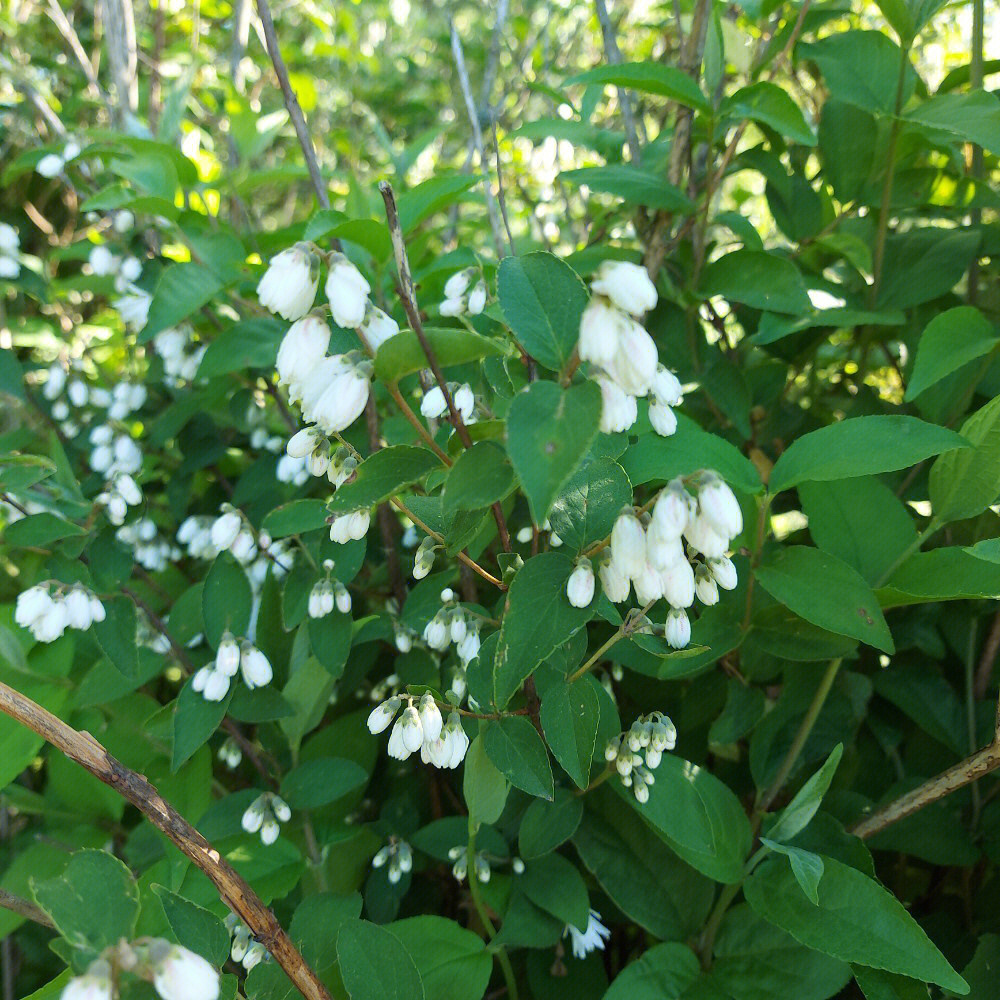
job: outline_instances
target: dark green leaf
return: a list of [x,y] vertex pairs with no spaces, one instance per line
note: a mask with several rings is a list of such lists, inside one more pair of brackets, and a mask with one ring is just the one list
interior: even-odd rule
[[[503,349],[496,342],[466,329],[436,328],[425,328],[424,332],[440,366],[446,368],[503,354]],[[377,353],[375,361],[375,375],[384,381],[394,383],[405,376],[429,367],[427,358],[415,333],[409,330],[404,330],[383,343]]]
[[339,488],[327,505],[332,514],[347,513],[364,508],[369,508],[397,493],[402,487],[415,483],[441,463],[427,448],[398,445],[378,450],[358,466],[355,479]]
[[337,937],[337,955],[341,978],[350,1000],[424,1000],[425,994],[420,975],[412,958],[400,940],[389,931],[368,921],[347,921],[341,928]]
[[252,607],[252,593],[250,584],[243,569],[230,552],[224,551],[218,555],[205,580],[202,595],[202,608],[206,638],[213,647],[217,647],[224,633],[229,630],[237,639],[245,636],[249,625]]
[[531,795],[551,800],[553,796],[553,777],[545,745],[531,721],[524,716],[508,716],[486,724],[483,735],[484,747],[487,755],[499,771],[510,783]]
[[161,274],[150,305],[147,321],[138,338],[140,343],[147,343],[158,333],[179,323],[217,297],[224,285],[212,270],[199,263],[190,261],[168,264]]
[[545,738],[553,754],[578,787],[582,789],[588,787],[600,716],[598,697],[585,678],[571,684],[555,683],[545,691],[541,701],[540,718]]
[[222,966],[228,957],[230,948],[230,935],[222,921],[209,911],[161,885],[154,884],[151,889],[158,896],[168,922],[179,944],[201,956],[215,966]]
[[368,779],[366,771],[354,761],[329,757],[321,757],[301,763],[286,774],[281,782],[281,794],[292,809],[311,809],[320,807],[341,798],[364,785]]

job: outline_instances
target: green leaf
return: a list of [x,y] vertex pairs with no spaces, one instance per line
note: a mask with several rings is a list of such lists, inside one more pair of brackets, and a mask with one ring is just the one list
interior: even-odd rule
[[222,701],[216,702],[208,701],[192,688],[192,679],[188,679],[176,700],[173,718],[173,741],[171,757],[171,770],[175,772],[215,733],[224,718],[233,693],[233,685]]
[[588,786],[600,717],[600,709],[598,697],[586,679],[582,679],[571,684],[554,683],[545,691],[541,701],[540,719],[546,741],[557,760],[579,788],[584,789]]
[[815,146],[817,142],[816,136],[799,107],[781,87],[773,83],[762,81],[740,89],[725,99],[720,108],[720,114],[737,119],[749,119],[765,124],[783,136],[807,146]]
[[887,241],[883,277],[876,303],[879,308],[906,309],[934,299],[950,291],[964,276],[979,247],[981,237],[978,231],[935,227],[923,227],[890,236]]
[[[492,356],[500,356],[504,353],[502,347],[494,341],[471,331],[461,329],[425,327],[424,332],[440,366],[446,368],[479,360]],[[428,366],[427,358],[415,333],[409,330],[404,330],[383,343],[379,348],[375,360],[375,375],[387,383],[395,383],[405,376],[420,371]]]
[[518,887],[532,903],[555,916],[563,923],[585,930],[588,922],[590,905],[587,890],[581,875],[570,861],[558,854],[550,854],[543,859],[528,862],[523,873],[518,878]]
[[311,809],[320,807],[337,800],[365,785],[369,775],[360,765],[351,760],[329,757],[321,757],[303,762],[290,770],[284,777],[281,784],[281,795],[292,809]]
[[415,962],[427,997],[454,1000],[481,1000],[487,988],[494,963],[481,937],[440,916],[423,915],[393,922],[386,927],[404,946]]
[[850,979],[851,972],[848,966],[819,952],[807,949],[779,929],[767,923],[745,904],[734,907],[728,912],[719,930],[712,967],[712,976],[733,1000],[774,1000],[780,996],[799,1000],[823,1000],[837,993]]
[[889,653],[894,651],[893,640],[874,594],[869,586],[856,570],[835,557],[816,549],[800,546],[787,546],[768,554],[754,572],[756,579],[769,594],[808,622],[835,633],[852,637]]
[[474,510],[486,507],[504,498],[514,486],[514,475],[510,462],[502,446],[497,441],[479,441],[460,455],[449,472],[442,493],[441,501],[443,510]]
[[1000,593],[1000,569],[992,561],[979,558],[973,551],[955,547],[942,547],[926,552],[920,552],[910,556],[877,593],[882,608],[935,601],[971,598],[996,598]]
[[717,294],[731,302],[743,304],[757,309],[780,313],[801,314],[809,313],[812,308],[802,276],[795,265],[789,260],[776,254],[755,250],[741,249],[726,254],[709,264],[703,272],[700,295],[707,298]]
[[315,240],[325,237],[331,239],[339,239],[359,245],[379,261],[387,261],[392,252],[391,238],[385,223],[370,219],[358,219],[346,220],[338,213],[326,209],[315,214],[307,225],[304,237],[307,240]]
[[129,181],[144,192],[167,202],[173,202],[179,182],[177,171],[171,159],[164,155],[152,152],[134,156],[127,160],[119,159],[112,160],[108,167],[111,172]]
[[176,325],[216,298],[223,287],[223,283],[212,270],[199,263],[192,261],[168,264],[161,274],[150,305],[147,321],[137,339],[141,344],[150,341],[157,333]]
[[325,500],[311,498],[303,498],[278,506],[269,512],[263,521],[262,529],[268,532],[275,539],[308,532],[325,527],[327,523],[327,508]]
[[783,809],[774,825],[769,829],[768,834],[771,840],[781,842],[792,839],[809,824],[818,809],[831,783],[842,756],[843,745],[838,743],[821,768],[805,782],[787,806]]
[[742,877],[744,863],[752,840],[750,825],[742,806],[732,791],[707,770],[673,755],[666,755],[656,771],[656,781],[645,804],[638,803],[632,791],[615,782],[613,787],[663,838],[679,857],[713,880],[730,884],[738,882]]
[[222,921],[214,914],[161,885],[154,884],[150,887],[159,899],[168,922],[178,943],[182,946],[200,955],[213,965],[222,966],[228,957],[230,949],[230,935]]
[[400,939],[387,930],[367,921],[347,921],[341,928],[337,937],[337,956],[341,978],[350,1000],[424,1000],[425,994],[420,975],[412,958]]
[[545,745],[531,721],[524,716],[509,716],[486,723],[483,735],[483,745],[487,755],[502,775],[513,785],[531,795],[549,800],[553,799],[553,777]]
[[973,448],[942,454],[931,468],[929,479],[930,498],[935,520],[941,524],[976,516],[1000,496],[1000,396],[997,396],[966,420],[961,429],[962,436]]
[[543,660],[587,623],[591,610],[572,607],[566,596],[566,584],[574,566],[571,558],[556,552],[546,552],[529,559],[515,576],[508,593],[508,609],[503,618],[494,663],[494,698],[497,709],[503,709],[525,680]]
[[342,674],[350,652],[353,638],[353,621],[350,615],[335,611],[318,619],[310,618],[307,625],[312,651],[318,662],[335,678],[339,678]]
[[566,789],[557,787],[554,792],[554,801],[535,799],[530,803],[521,820],[518,845],[520,855],[524,861],[540,857],[549,853],[573,836],[579,826],[583,813],[583,800]]
[[274,319],[258,317],[237,322],[222,332],[209,343],[199,366],[197,378],[207,378],[233,372],[241,372],[251,368],[274,369],[278,347],[288,326]]
[[1000,107],[994,95],[981,90],[968,93],[938,94],[918,104],[915,108],[904,115],[905,120],[949,133],[958,141],[974,143],[993,153],[1000,153]]
[[101,648],[118,671],[129,679],[137,678],[139,671],[137,648],[137,619],[136,608],[130,599],[123,597],[116,597],[102,601],[105,611],[105,620],[94,623],[94,631]]
[[31,514],[5,526],[4,541],[13,546],[45,547],[64,538],[80,536],[86,533],[84,529],[72,522],[49,512]]
[[599,458],[588,462],[575,472],[562,488],[552,506],[549,517],[552,528],[559,536],[570,551],[579,551],[591,543],[607,536],[623,506],[631,501],[632,485],[621,466],[610,459]]
[[995,327],[976,309],[970,306],[960,306],[938,314],[929,322],[921,336],[905,396],[905,400],[911,400],[964,365],[993,351],[1000,340]]
[[581,462],[597,433],[601,414],[601,393],[595,382],[588,380],[565,389],[550,381],[535,381],[514,397],[507,419],[507,449],[528,500],[534,523],[539,526],[547,519],[555,499]]
[[139,911],[139,895],[135,880],[124,864],[107,852],[96,850],[81,850],[73,855],[61,876],[42,882],[32,883],[33,894],[38,905],[48,914],[59,931],[73,947],[89,949],[98,952],[119,942],[121,938],[131,940]]
[[226,550],[218,555],[205,580],[202,593],[202,608],[206,638],[213,648],[217,647],[224,633],[228,630],[237,638],[245,637],[250,621],[253,600],[251,586],[244,571],[233,555]]
[[663,943],[654,946],[643,953],[639,959],[628,964],[613,981],[602,1000],[680,1000],[687,989],[697,980],[701,970],[695,953],[685,945],[677,943]]
[[670,212],[688,212],[693,210],[693,202],[677,187],[668,183],[660,176],[631,165],[614,164],[560,171],[560,180],[577,187],[587,187],[593,192],[609,194],[621,198],[625,203]]
[[323,892],[306,896],[296,908],[289,927],[289,934],[300,949],[305,960],[318,970],[325,970],[336,961],[336,937],[341,927],[346,923],[359,918],[362,910],[363,900],[360,894],[339,895]]
[[593,874],[601,888],[628,917],[660,939],[683,941],[698,932],[707,917],[714,898],[714,884],[680,860],[659,835],[632,810],[623,809],[619,796],[605,786],[586,795],[587,808],[573,842],[584,864]]
[[[818,548],[835,556],[857,569],[869,584],[875,586],[918,536],[913,520],[905,505],[888,487],[874,477],[859,477],[822,483],[810,482],[799,483],[798,490],[803,512],[808,518],[810,535]],[[878,524],[878,531],[872,532],[872,524]]]
[[665,482],[677,476],[685,476],[706,468],[715,469],[731,486],[748,493],[759,493],[762,488],[759,474],[754,466],[737,448],[721,437],[702,430],[692,421],[680,415],[676,434],[666,438],[655,435],[646,435],[628,449],[620,460],[632,486],[637,486],[649,482]]
[[484,747],[483,735],[478,735],[471,743],[464,762],[463,793],[469,812],[470,824],[490,824],[496,821],[502,812],[507,799],[509,788],[507,781],[488,756]]
[[766,838],[761,837],[761,843],[772,850],[787,857],[793,874],[801,889],[814,905],[819,905],[818,888],[824,870],[824,863],[820,856],[812,852],[799,848],[788,846]]
[[338,489],[328,503],[328,509],[332,514],[347,513],[364,508],[369,508],[398,493],[402,488],[418,481],[441,462],[426,448],[398,445],[378,450],[358,466],[355,478]]
[[581,317],[588,301],[588,293],[580,278],[570,266],[556,256],[546,252],[533,252],[520,257],[509,256],[502,260],[498,269],[497,284],[499,302],[505,320],[526,352],[544,367],[553,370],[563,370],[574,350],[578,339]]
[[[858,986],[867,1000],[928,1000],[929,994],[926,984],[910,978],[855,964],[852,969]],[[968,971],[964,974],[968,980]]]
[[711,103],[692,77],[675,67],[659,62],[650,61],[601,66],[566,79],[565,85],[580,84],[601,84],[617,86],[665,97],[707,114],[711,113]]
[[770,489],[775,493],[807,481],[826,481],[878,474],[905,468],[932,456],[969,446],[965,438],[948,429],[906,415],[893,414],[855,417],[822,427],[795,440],[781,456],[771,472]]
[[778,859],[765,860],[744,883],[744,893],[750,905],[765,919],[786,931],[803,944],[841,960],[901,974],[936,984],[964,995],[969,988],[901,904],[876,882],[855,869],[829,857],[823,857],[824,872],[819,885],[819,905],[812,903],[802,891],[789,867]]
[[464,193],[480,181],[476,175],[460,174],[436,176],[416,185],[398,196],[397,203],[400,225],[404,235],[408,234],[421,222],[432,214],[457,202]]

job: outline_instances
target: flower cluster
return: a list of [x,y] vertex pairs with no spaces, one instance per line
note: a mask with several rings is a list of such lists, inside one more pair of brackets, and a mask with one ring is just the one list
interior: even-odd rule
[[254,834],[259,831],[262,843],[267,846],[275,842],[280,832],[279,823],[286,823],[291,817],[291,811],[286,802],[275,793],[265,792],[258,796],[244,812],[241,822],[242,828],[248,833]]
[[20,593],[17,599],[14,618],[17,624],[29,630],[37,641],[47,643],[61,637],[67,628],[86,630],[95,622],[104,621],[106,613],[101,601],[91,592],[79,584],[66,588],[60,585],[44,583],[32,587]]
[[[475,396],[469,383],[446,383],[450,397],[464,424],[470,424],[475,422]],[[448,411],[448,405],[443,391],[440,386],[436,385],[426,391],[421,400],[420,408],[421,414],[429,419],[437,419],[443,417]]]
[[365,537],[370,526],[371,513],[370,509],[360,509],[347,514],[335,516],[331,522],[330,531],[330,540],[341,545],[353,540],[359,540]]
[[[123,525],[127,515],[129,507],[136,507],[142,504],[143,497],[142,492],[132,476],[123,472],[110,480],[105,489],[96,498],[98,504],[103,506],[111,524],[118,526]],[[94,440],[93,433],[90,440]]]
[[156,353],[162,360],[166,383],[175,387],[185,382],[194,382],[199,367],[207,349],[207,344],[195,344],[190,326],[183,325],[178,327],[165,329],[156,335],[153,340],[153,346]]
[[233,961],[240,964],[245,970],[249,971],[269,956],[263,944],[254,939],[250,930],[236,915],[231,913],[225,918],[225,924],[232,937],[230,955]]
[[264,654],[246,638],[239,644],[230,632],[226,632],[220,641],[214,662],[201,668],[192,677],[192,687],[208,701],[222,701],[228,692],[233,678],[239,670],[248,689],[267,686],[273,678],[272,666]]
[[387,880],[394,885],[400,881],[402,875],[411,871],[413,862],[412,851],[408,843],[393,837],[388,844],[383,846],[374,856],[372,860],[372,868],[380,868],[387,865]]
[[322,618],[330,614],[335,608],[344,615],[350,613],[352,606],[351,596],[344,584],[330,576],[335,566],[333,560],[325,560],[323,566],[325,577],[314,585],[310,592],[307,605],[308,615],[315,619]]
[[18,277],[20,273],[19,253],[20,243],[18,231],[9,224],[0,222],[0,278],[14,279]]
[[427,692],[420,698],[419,707],[414,705],[415,698],[408,696],[394,696],[378,705],[370,714],[367,723],[370,732],[375,735],[381,733],[392,723],[405,700],[407,704],[393,726],[387,750],[389,756],[402,761],[419,749],[422,761],[436,767],[453,769],[463,761],[471,741],[464,731],[458,712],[452,710],[445,724],[433,695]]
[[657,348],[651,336],[636,319],[655,307],[658,298],[656,288],[643,267],[624,261],[604,261],[590,284],[594,296],[582,315],[577,351],[580,359],[593,365],[602,396],[601,430],[607,433],[623,432],[633,425],[638,415],[637,397],[650,397],[649,418],[654,430],[660,435],[669,436],[676,430],[677,422],[672,408],[680,404],[683,398],[682,388],[675,375],[659,363]]
[[236,740],[231,737],[227,737],[223,742],[218,751],[217,758],[230,770],[234,770],[241,764],[243,757],[242,750]]
[[571,940],[571,946],[574,957],[583,959],[593,950],[604,950],[605,942],[611,935],[609,930],[601,921],[601,915],[597,910],[589,909],[587,928],[582,932],[574,926],[567,924],[562,937],[569,935]]
[[125,289],[126,294],[115,300],[114,305],[126,327],[134,331],[141,331],[146,324],[151,303],[153,298],[149,293],[135,285],[130,285]]
[[116,538],[132,550],[135,560],[148,571],[157,572],[165,570],[170,563],[181,557],[181,550],[159,535],[155,522],[148,517],[143,517],[119,528],[116,532]]
[[94,275],[100,277],[113,276],[116,290],[121,293],[129,289],[142,276],[142,262],[134,256],[127,256],[123,257],[116,254],[104,243],[94,245],[89,254],[89,265]]
[[[468,848],[464,844],[450,848],[448,855],[449,859],[453,862],[452,873],[458,882],[464,881],[468,873]],[[492,872],[489,860],[484,851],[477,851],[474,856],[472,866],[474,875],[480,883],[486,883],[490,881]]]
[[464,315],[479,315],[485,307],[487,298],[487,288],[482,276],[470,290],[470,286],[479,273],[478,268],[466,268],[451,275],[444,286],[445,300],[438,306],[441,316],[454,317]]
[[478,655],[481,644],[478,623],[468,618],[464,609],[456,603],[456,596],[452,588],[445,588],[440,595],[443,605],[430,620],[424,629],[422,637],[429,648],[442,654],[453,642],[463,667],[467,667],[470,662]]
[[49,153],[42,156],[35,165],[36,172],[41,176],[47,178],[52,178],[63,172],[67,163],[77,158],[82,150],[77,141],[70,139],[65,144],[61,153]]
[[676,744],[676,730],[671,720],[660,712],[654,712],[646,716],[640,716],[627,731],[609,741],[605,749],[605,759],[614,765],[625,787],[631,787],[638,802],[645,803],[649,797],[649,787],[655,783],[652,771],[659,766],[664,752],[673,750]]

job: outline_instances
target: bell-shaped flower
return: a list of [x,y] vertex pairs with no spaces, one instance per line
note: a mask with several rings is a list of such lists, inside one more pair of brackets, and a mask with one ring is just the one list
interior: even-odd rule
[[329,271],[325,285],[325,289],[334,321],[338,326],[349,329],[359,328],[364,321],[368,300],[368,295],[371,289],[368,282],[354,264],[344,254],[334,253],[331,259]]
[[657,291],[645,268],[640,265],[625,261],[609,261],[602,262],[591,282],[592,291],[609,297],[620,308],[633,315],[638,316],[654,308],[658,299]]
[[300,243],[281,252],[271,259],[267,270],[258,285],[257,292],[261,305],[289,321],[299,320],[311,309],[314,302],[319,279],[319,260],[306,243]]

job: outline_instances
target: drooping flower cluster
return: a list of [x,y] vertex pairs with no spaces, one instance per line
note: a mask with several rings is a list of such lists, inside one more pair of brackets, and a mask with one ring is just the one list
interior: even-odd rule
[[[418,708],[412,696],[394,696],[378,705],[370,714],[367,723],[370,732],[377,735],[385,730],[396,718],[389,740],[387,751],[389,756],[404,761],[419,749],[422,761],[439,768],[455,768],[462,762],[470,744],[457,712],[452,710],[445,724],[434,697],[428,691],[420,699]],[[406,706],[397,720],[396,717],[405,700]]]
[[19,253],[20,243],[18,231],[12,226],[6,223],[0,223],[0,278],[13,279],[17,278],[20,273]]
[[[551,529],[550,521],[546,519],[538,530],[540,534],[548,533],[548,544],[550,548],[557,548],[563,546],[563,541],[559,535]],[[515,539],[519,544],[527,544],[533,541],[535,530],[532,526],[527,526],[519,529],[516,534]]]
[[[142,504],[143,496],[141,490],[131,475],[122,472],[111,479],[105,489],[96,498],[98,504],[104,507],[110,524],[118,526],[123,525],[130,507],[137,507]],[[92,443],[94,438],[92,433],[91,437]]]
[[[446,383],[456,409],[465,424],[475,423],[475,396],[469,383],[453,383]],[[422,398],[420,408],[421,414],[429,419],[437,419],[443,417],[449,412],[447,402],[440,386],[436,385],[427,390]]]
[[67,628],[86,630],[95,622],[104,621],[106,613],[101,601],[80,583],[67,587],[58,584],[42,583],[20,593],[17,599],[14,618],[17,624],[29,630],[37,641],[47,643],[61,637]]
[[579,959],[583,959],[593,950],[604,950],[606,940],[610,938],[612,932],[602,923],[600,913],[590,908],[586,930],[582,931],[567,923],[562,937],[570,936],[573,955]]
[[[471,267],[459,271],[451,275],[445,284],[444,289],[445,298],[439,307],[440,315],[451,317],[465,315],[479,315],[485,307],[487,298],[487,287],[477,268]],[[478,275],[479,279],[470,291],[470,286]]]
[[478,622],[467,615],[466,611],[456,601],[456,596],[452,588],[445,588],[440,595],[443,605],[430,620],[424,629],[422,637],[428,647],[436,652],[443,653],[450,644],[455,644],[456,650],[463,667],[467,667],[470,662],[478,655],[481,644]]
[[153,340],[153,346],[156,354],[162,359],[166,385],[179,386],[183,382],[194,382],[199,367],[207,349],[207,344],[195,344],[191,326],[184,325],[166,329],[156,335]]
[[294,551],[286,540],[272,540],[265,530],[258,533],[255,540],[252,528],[244,522],[238,510],[225,503],[218,518],[207,515],[190,515],[180,524],[175,539],[186,548],[189,557],[207,560],[214,559],[222,550],[228,550],[246,570],[255,592],[261,587],[269,571],[279,578],[289,571],[294,557]]
[[253,834],[259,832],[263,845],[271,845],[281,833],[279,823],[286,823],[291,817],[291,810],[285,801],[273,792],[264,792],[253,801],[243,814],[241,824],[245,832]]
[[[615,522],[610,538],[610,555],[597,570],[604,594],[614,603],[625,602],[634,588],[636,600],[644,606],[664,598],[670,606],[664,630],[669,644],[679,650],[690,643],[691,627],[687,612],[696,599],[707,606],[718,603],[720,587],[729,591],[737,586],[737,571],[728,554],[733,539],[743,531],[742,511],[732,490],[714,471],[705,470],[689,478],[694,495],[680,476],[672,481],[659,494],[650,513],[637,514],[631,506],[624,509]],[[593,599],[596,588],[591,560],[585,555],[578,560],[567,582],[567,599],[576,607],[587,607]]]
[[222,701],[228,692],[233,678],[239,670],[248,689],[269,685],[273,677],[272,667],[266,656],[247,638],[238,643],[231,633],[226,632],[220,641],[214,662],[201,668],[192,677],[192,687],[208,701]]
[[412,851],[409,844],[402,840],[395,838],[391,838],[388,844],[384,845],[374,856],[371,863],[373,868],[386,867],[388,881],[392,884],[397,884],[400,880],[402,875],[411,871],[413,862]]
[[225,918],[225,924],[232,937],[230,955],[233,961],[242,965],[245,970],[249,971],[261,962],[269,957],[264,945],[255,940],[250,930],[236,915],[231,913]]
[[[466,845],[459,845],[449,849],[448,856],[453,862],[452,873],[458,882],[464,881],[468,873],[468,849]],[[489,859],[484,851],[477,851],[473,858],[473,872],[478,881],[485,884],[490,881],[492,871]]]
[[601,430],[607,433],[623,432],[632,426],[638,415],[637,397],[649,397],[649,418],[655,432],[667,437],[676,431],[677,421],[672,408],[680,404],[683,398],[682,388],[675,375],[659,363],[657,348],[652,338],[637,319],[654,307],[658,298],[656,289],[643,266],[623,261],[604,261],[590,284],[594,295],[582,316],[577,351],[580,359],[591,364],[602,394]]
[[653,771],[660,765],[663,753],[673,750],[676,744],[676,730],[671,720],[660,712],[654,712],[635,720],[629,730],[610,740],[605,749],[605,759],[614,765],[625,787],[631,787],[638,802],[645,803],[649,798],[649,787],[654,784]]
[[325,577],[314,585],[310,592],[307,605],[308,615],[315,619],[322,618],[330,614],[335,608],[344,615],[350,613],[352,606],[351,596],[344,584],[331,576],[334,566],[334,560],[325,560],[323,566]]
[[170,563],[181,558],[181,550],[159,535],[155,522],[150,517],[142,517],[126,525],[120,526],[116,532],[116,538],[132,550],[135,560],[148,571],[157,572],[165,570]]
[[237,741],[231,737],[227,737],[220,747],[217,753],[217,758],[230,770],[234,770],[241,764],[243,757],[242,750]]

